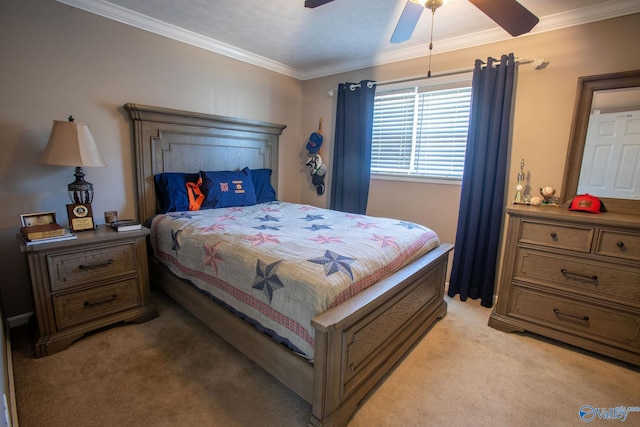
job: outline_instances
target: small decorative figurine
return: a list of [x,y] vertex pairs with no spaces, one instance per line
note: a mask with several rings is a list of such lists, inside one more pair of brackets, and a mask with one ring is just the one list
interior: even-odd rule
[[515,188],[516,192],[513,203],[518,204],[525,203],[525,199],[523,194],[525,187],[525,175],[523,170],[524,166],[524,159],[521,159],[520,170],[517,176],[517,180]]

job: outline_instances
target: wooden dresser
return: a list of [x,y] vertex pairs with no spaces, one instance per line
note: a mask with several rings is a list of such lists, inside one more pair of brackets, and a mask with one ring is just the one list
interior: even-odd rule
[[565,208],[552,206],[536,207],[515,205],[507,208],[508,224],[504,259],[499,285],[498,300],[488,325],[507,332],[528,331],[631,363],[640,365],[640,216],[609,213],[595,214],[569,211]]
[[71,343],[90,331],[122,321],[144,322],[157,316],[158,312],[150,297],[146,243],[147,229],[123,232],[118,232],[105,225],[94,231],[78,232],[78,239],[28,246],[21,240],[20,249],[27,257],[37,322],[37,338],[35,346],[35,357],[49,355],[67,348]]

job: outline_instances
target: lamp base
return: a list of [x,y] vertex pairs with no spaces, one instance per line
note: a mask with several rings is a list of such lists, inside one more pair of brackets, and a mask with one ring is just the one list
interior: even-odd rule
[[84,175],[82,167],[76,167],[75,172],[75,181],[69,184],[68,185],[68,193],[72,203],[91,203],[93,199],[94,193],[93,188],[93,184],[88,182],[84,180]]

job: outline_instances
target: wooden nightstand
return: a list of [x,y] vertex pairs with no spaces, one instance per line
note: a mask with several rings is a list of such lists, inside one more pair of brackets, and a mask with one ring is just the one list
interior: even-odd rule
[[146,240],[149,230],[145,228],[133,231],[117,232],[106,226],[102,226],[94,231],[78,232],[78,239],[27,246],[20,238],[20,250],[26,254],[30,276],[37,323],[37,339],[35,345],[35,356],[39,357],[52,354],[65,349],[73,342],[92,330],[120,322],[134,321],[141,323],[158,316],[157,307],[150,301],[150,296]]

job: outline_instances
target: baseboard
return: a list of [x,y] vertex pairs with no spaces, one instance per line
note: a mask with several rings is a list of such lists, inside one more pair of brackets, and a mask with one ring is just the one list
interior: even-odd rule
[[[5,340],[4,345],[5,355],[4,353],[5,365],[6,385],[8,388],[4,396],[4,422],[11,427],[18,427],[18,422],[15,389],[15,385],[13,371],[13,366],[12,351],[10,335],[10,329],[5,326],[4,337]],[[4,323],[8,327],[8,321]]]
[[10,329],[24,325],[28,324],[31,317],[34,313],[32,312],[27,312],[29,313],[24,313],[19,315],[13,316],[7,319],[7,323],[8,323]]

